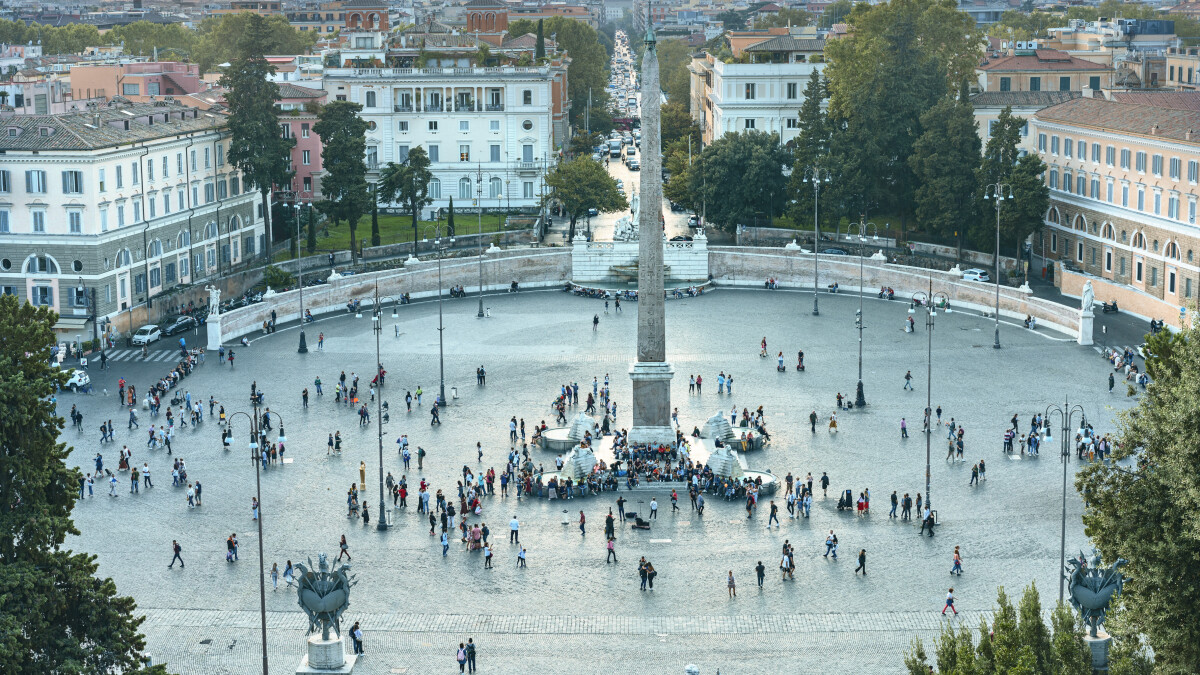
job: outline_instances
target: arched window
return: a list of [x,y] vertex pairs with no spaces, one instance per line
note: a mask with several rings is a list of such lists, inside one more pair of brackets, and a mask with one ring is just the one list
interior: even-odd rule
[[458,186],[458,199],[467,200],[471,199],[471,182],[469,178],[464,177],[460,179]]
[[1132,246],[1136,248],[1145,250],[1146,246],[1146,242],[1145,238],[1143,234],[1139,232],[1134,234],[1132,242]]
[[185,247],[191,245],[191,235],[190,231],[186,230],[180,232],[177,239],[179,243],[179,247]]
[[152,258],[162,256],[163,250],[162,244],[160,240],[156,239],[149,243],[147,250],[147,257]]
[[1060,224],[1060,218],[1058,210],[1056,207],[1051,207],[1047,213],[1046,220],[1051,223],[1056,224]]
[[1177,245],[1173,242],[1169,242],[1165,249],[1165,256],[1170,259],[1179,260],[1179,249]]
[[1074,229],[1082,231],[1086,231],[1087,225],[1086,218],[1082,214],[1078,214],[1074,217],[1072,225]]
[[1111,223],[1104,223],[1102,230],[1102,237],[1106,239],[1111,240],[1115,239],[1115,231]]
[[240,227],[241,221],[240,216],[235,215],[231,216],[228,222],[229,227],[228,228],[230,232],[238,230]]
[[59,274],[59,268],[55,259],[48,255],[40,255],[36,254],[28,257],[25,262],[23,269],[23,273],[30,274]]
[[503,193],[503,184],[501,179],[497,177],[492,177],[489,182],[489,199],[500,199]]
[[126,248],[119,251],[116,257],[117,267],[126,267],[132,265],[132,258],[131,253],[128,248]]
[[210,239],[218,237],[218,227],[216,222],[211,221],[205,225],[204,235],[204,239]]
[[365,107],[371,108],[376,107],[376,92],[372,91],[367,91],[365,95]]
[[441,181],[437,178],[432,178],[429,183],[428,188],[428,198],[435,200],[441,200]]

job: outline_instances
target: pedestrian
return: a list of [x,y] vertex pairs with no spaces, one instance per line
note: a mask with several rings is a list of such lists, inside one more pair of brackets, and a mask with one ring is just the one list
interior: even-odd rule
[[474,673],[476,669],[476,646],[472,638],[469,638],[466,646],[466,651],[468,670],[469,673]]
[[459,665],[460,673],[465,673],[467,658],[466,653],[465,644],[460,642],[460,644],[456,653],[456,659]]
[[652,497],[650,504],[650,518],[657,520],[657,515],[658,505],[656,499]]
[[855,572],[857,575],[858,570],[861,569],[864,576],[866,576],[866,554],[865,549],[860,549],[858,556],[858,567],[855,568]]
[[761,560],[759,560],[755,568],[757,577],[758,587],[762,588],[764,583],[765,577],[765,567]]
[[616,501],[618,509],[619,518],[623,523],[625,520],[624,505],[627,501],[620,495]]
[[278,591],[278,579],[279,573],[277,563],[272,562],[272,568],[270,573],[273,585],[273,591]]
[[519,544],[519,522],[515,514],[514,515],[510,522],[510,544],[514,543]]
[[309,393],[307,388],[304,388],[302,392],[302,400],[303,408],[308,408]]
[[822,488],[823,492],[823,497],[827,497],[827,489],[830,482],[826,472],[822,472],[822,476],[820,480],[820,484]]
[[732,570],[729,570],[727,580],[728,593],[730,598],[736,597],[736,588],[735,579]]
[[442,546],[443,550],[442,554],[445,558],[448,554],[449,542],[447,532],[443,529],[440,542]]
[[955,546],[953,556],[953,565],[950,571],[951,574],[961,576],[962,572],[962,561],[959,546]]
[[901,435],[902,438],[908,438],[908,433],[906,419],[902,417],[900,425]]
[[890,498],[891,504],[891,509],[889,513],[889,518],[895,518],[898,505],[899,505],[899,499],[897,495],[897,491],[893,491]]
[[593,318],[593,332],[596,332],[598,328],[599,320],[599,316],[597,313]]
[[944,607],[941,614],[944,616],[947,609],[951,610],[956,617],[957,611],[954,604],[955,600],[953,586],[948,591],[946,598]]
[[585,535],[585,525],[586,519],[583,511],[581,509],[579,516],[579,527],[581,534],[581,536]]
[[606,564],[609,564],[613,562],[617,562],[617,559],[615,551],[615,539],[613,536],[609,536],[606,545],[607,551]]
[[523,547],[521,547],[518,553],[517,558],[517,568],[526,568],[526,549]]
[[340,561],[344,555],[348,561],[352,560],[352,559],[348,551],[348,544],[345,535],[341,535],[339,546],[340,550],[339,557],[336,559]]
[[1108,376],[1108,391],[1111,393],[1113,390],[1115,383],[1115,379],[1114,374],[1110,372]]
[[181,565],[181,570],[186,566],[180,555],[182,548],[175,539],[172,542],[173,557],[168,567],[171,570],[175,561],[178,560]]
[[904,377],[905,382],[904,383],[903,389],[910,390],[914,390],[911,383],[913,378],[910,369]]
[[360,623],[356,621],[353,625],[350,632],[352,639],[354,651],[354,654],[359,655],[365,655],[363,644],[363,635],[361,630]]

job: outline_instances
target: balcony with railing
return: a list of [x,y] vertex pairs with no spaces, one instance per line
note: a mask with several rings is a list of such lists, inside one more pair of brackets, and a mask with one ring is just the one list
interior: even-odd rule
[[485,111],[490,112],[500,112],[504,111],[505,107],[503,103],[490,103],[485,106]]
[[397,104],[393,106],[394,108],[394,112],[401,113],[410,113],[414,111],[414,107],[410,104]]

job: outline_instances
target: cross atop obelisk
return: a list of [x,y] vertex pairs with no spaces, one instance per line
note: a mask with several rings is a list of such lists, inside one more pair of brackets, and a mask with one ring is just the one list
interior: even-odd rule
[[648,5],[646,35],[644,41],[646,49],[642,62],[642,96],[641,107],[642,141],[642,169],[639,181],[640,206],[638,224],[639,239],[637,361],[630,370],[633,383],[633,426],[630,431],[630,441],[637,443],[669,443],[675,440],[675,432],[670,417],[670,386],[673,370],[665,358],[664,255],[664,232],[661,224],[662,201],[660,118],[661,96],[658,59],[651,12]]

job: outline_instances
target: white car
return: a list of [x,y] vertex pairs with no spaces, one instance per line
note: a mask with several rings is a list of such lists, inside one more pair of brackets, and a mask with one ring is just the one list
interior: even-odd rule
[[985,270],[977,268],[971,268],[973,269],[968,269],[963,272],[963,280],[986,282],[990,282],[991,281],[989,273]]
[[69,377],[64,387],[74,392],[89,385],[90,383],[90,378],[87,372],[79,369],[73,369],[68,373]]
[[160,339],[161,335],[161,330],[157,325],[147,324],[138,329],[132,338],[132,345],[147,345]]

